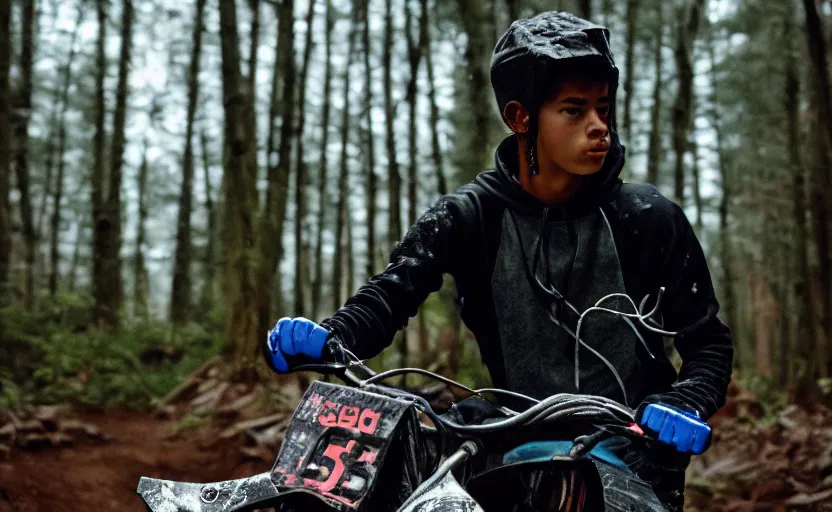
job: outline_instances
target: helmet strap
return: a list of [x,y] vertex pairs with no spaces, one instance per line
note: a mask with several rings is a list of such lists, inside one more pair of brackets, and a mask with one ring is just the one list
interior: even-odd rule
[[538,137],[537,122],[536,116],[532,116],[525,139],[526,144],[525,151],[527,164],[532,176],[535,176],[539,174],[539,170],[537,154],[537,141]]

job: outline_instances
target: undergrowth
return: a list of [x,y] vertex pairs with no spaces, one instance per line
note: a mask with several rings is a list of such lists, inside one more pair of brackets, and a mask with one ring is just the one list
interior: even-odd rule
[[220,350],[222,326],[205,327],[195,324],[175,328],[168,324],[124,321],[121,332],[109,334],[90,327],[92,300],[88,297],[67,293],[46,304],[41,304],[35,313],[12,308],[0,311],[0,322],[3,326],[0,350],[0,407],[18,411],[29,405],[60,403],[93,407],[118,406],[143,410],[171,390],[187,375]]

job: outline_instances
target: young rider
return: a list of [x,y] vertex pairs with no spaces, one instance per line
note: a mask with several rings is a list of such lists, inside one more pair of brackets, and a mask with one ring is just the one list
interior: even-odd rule
[[[618,76],[605,29],[566,13],[550,12],[513,23],[494,48],[490,76],[502,118],[512,132],[496,149],[496,169],[480,173],[473,182],[442,198],[415,223],[392,252],[388,268],[372,278],[334,314],[319,325],[303,318],[281,319],[268,338],[269,362],[277,372],[290,371],[295,354],[328,360],[342,358],[344,347],[361,358],[371,358],[388,346],[430,293],[441,288],[443,273],[452,273],[457,285],[463,320],[475,335],[495,386],[541,398],[561,391],[605,396],[637,409],[637,421],[664,444],[639,459],[635,468],[671,510],[682,510],[685,469],[691,455],[707,449],[711,432],[705,421],[723,405],[730,376],[733,350],[729,329],[717,318],[718,307],[704,254],[683,211],[651,185],[623,183],[618,176],[624,164],[624,149],[617,136],[615,108]],[[672,336],[683,361],[678,376],[663,350],[663,336]]]

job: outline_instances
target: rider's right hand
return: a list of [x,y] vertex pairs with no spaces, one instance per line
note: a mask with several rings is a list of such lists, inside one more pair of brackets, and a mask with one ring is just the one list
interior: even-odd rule
[[269,332],[266,343],[267,353],[267,359],[272,369],[278,373],[288,373],[294,365],[290,363],[291,356],[306,356],[316,361],[321,361],[324,346],[329,335],[328,331],[314,322],[305,318],[299,317],[297,318],[283,318],[279,320],[274,328]]

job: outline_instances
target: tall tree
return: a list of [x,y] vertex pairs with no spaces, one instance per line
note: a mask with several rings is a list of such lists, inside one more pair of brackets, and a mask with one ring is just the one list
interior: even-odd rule
[[254,99],[254,103],[256,103],[256,88],[260,26],[260,0],[248,0],[251,12],[250,43],[248,65],[248,81],[250,88],[249,96]]
[[417,188],[418,174],[418,151],[416,140],[418,136],[417,119],[417,89],[419,70],[423,54],[423,47],[426,36],[427,27],[424,16],[420,16],[418,21],[419,37],[418,41],[413,34],[413,15],[409,1],[405,2],[406,35],[410,73],[407,87],[406,98],[409,108],[408,146],[409,154],[408,181],[408,225],[412,225],[416,221],[418,206]]
[[306,31],[303,61],[299,83],[298,100],[298,116],[296,145],[295,188],[295,279],[294,288],[295,294],[294,315],[299,316],[306,316],[306,289],[309,283],[309,268],[307,255],[307,243],[304,237],[304,222],[306,214],[306,196],[308,184],[307,174],[308,170],[304,159],[305,153],[304,140],[307,79],[313,42],[312,36],[315,4],[315,0],[310,0],[306,18]]
[[370,41],[369,18],[369,0],[360,0],[358,7],[361,11],[363,57],[365,77],[364,86],[364,97],[367,146],[366,150],[367,164],[366,184],[367,216],[367,262],[364,277],[368,278],[375,274],[376,244],[376,235],[375,224],[377,213],[377,177],[375,171],[375,138],[373,129],[372,108],[373,103],[372,84],[372,69],[370,63],[370,58],[372,50]]
[[[50,296],[54,297],[57,292],[58,286],[60,258],[59,244],[60,226],[62,215],[62,200],[63,196],[66,146],[66,115],[69,108],[69,91],[72,81],[72,67],[76,53],[75,44],[85,11],[85,4],[83,1],[78,9],[76,24],[71,36],[68,49],[69,53],[63,73],[63,80],[60,91],[59,106],[60,111],[57,117],[57,160],[58,166],[54,189],[52,204],[50,238],[50,255],[49,288]],[[51,166],[54,150],[51,146],[47,148],[47,174]],[[45,192],[41,210],[45,211],[45,204],[47,195]],[[47,175],[47,184],[51,181]],[[38,228],[38,233],[42,232]]]
[[30,311],[34,304],[34,277],[37,240],[31,202],[29,167],[29,144],[28,129],[32,108],[32,83],[35,40],[33,35],[36,18],[34,0],[24,0],[22,4],[21,29],[22,34],[19,71],[20,75],[13,108],[14,116],[15,166],[18,188],[20,195],[19,201],[24,243],[24,283],[23,308]]
[[673,143],[675,155],[675,178],[674,197],[679,204],[683,206],[684,196],[684,156],[689,144],[688,137],[693,118],[693,82],[694,78],[693,59],[694,43],[696,39],[706,0],[686,0],[682,5],[677,28],[677,37],[674,51],[677,73],[677,94],[673,112]]
[[699,147],[694,134],[690,142],[689,148],[692,158],[692,185],[694,197],[694,201],[696,208],[696,215],[694,225],[701,232],[704,226],[703,215],[703,199],[701,191],[701,183],[699,155]]
[[[278,301],[278,315],[283,315],[282,290],[282,280],[277,268],[283,254],[283,235],[291,162],[291,156],[294,121],[295,74],[294,55],[294,0],[285,0],[278,5],[278,32],[277,55],[274,72],[282,77],[282,84],[280,100],[273,103],[271,120],[278,116],[281,118],[280,140],[274,155],[275,144],[273,140],[269,143],[270,151],[269,155],[268,182],[260,239],[264,260],[260,285],[260,332],[265,332],[270,326],[271,321],[272,299]],[[273,80],[274,85],[278,85],[278,80]]]
[[250,165],[257,169],[259,168],[258,159],[257,126],[256,116],[257,98],[257,90],[256,86],[257,78],[260,25],[260,0],[248,0],[251,12],[251,24],[249,34],[250,43],[248,65],[248,74],[247,81],[249,88],[248,94],[251,99],[251,107],[249,112],[247,129],[253,150],[249,153]]
[[394,25],[392,9],[392,0],[386,0],[385,9],[385,25],[383,59],[384,73],[384,96],[385,112],[386,144],[388,164],[388,190],[389,212],[388,243],[388,249],[392,249],[401,238],[401,215],[400,194],[401,180],[396,153],[394,121],[395,117],[395,107],[393,103],[392,88],[392,56]]
[[[440,195],[444,195],[448,193],[448,187],[443,164],[443,158],[439,140],[439,111],[436,98],[436,88],[433,64],[430,23],[431,19],[427,0],[420,0],[421,14],[424,23],[426,27],[425,36],[423,42],[423,51],[425,56],[428,82],[428,97],[430,105],[431,144],[432,158],[437,178],[438,191]],[[509,2],[509,7],[515,3]]]
[[[107,284],[105,278],[106,247],[109,240],[108,226],[112,221],[106,219],[106,200],[105,125],[105,95],[104,84],[106,73],[106,56],[107,2],[103,0],[96,0],[99,33],[96,49],[96,68],[97,66],[95,101],[95,134],[93,140],[93,164],[91,193],[93,230],[93,260],[92,281],[93,295],[95,299],[95,315],[97,323],[101,326],[105,324],[114,325],[118,313],[107,310],[111,306],[107,302]],[[102,229],[98,228],[99,222],[103,224]]]
[[721,186],[721,193],[719,209],[720,260],[722,271],[722,278],[723,306],[729,326],[736,329],[739,325],[735,287],[733,251],[731,241],[729,226],[729,206],[732,200],[733,187],[729,177],[727,157],[724,141],[724,132],[722,124],[722,117],[718,106],[720,101],[719,94],[721,85],[717,72],[717,65],[714,32],[714,27],[709,28],[708,54],[710,62],[711,96],[711,119],[715,134],[716,144],[716,149]]
[[638,16],[639,0],[627,0],[627,7],[626,57],[625,69],[625,73],[623,85],[624,93],[623,127],[627,138],[627,142],[631,144],[634,138],[632,131],[632,108],[634,92],[633,82],[635,70],[635,51]]
[[11,53],[11,0],[0,0],[0,308],[8,306],[11,298],[10,281],[10,261],[12,244],[11,231],[11,215],[9,201],[9,194],[11,150],[10,102],[9,75]]
[[225,244],[227,256],[226,279],[227,322],[226,342],[233,347],[234,363],[237,370],[242,370],[254,353],[254,343],[262,338],[264,330],[260,328],[257,311],[251,304],[251,298],[257,297],[260,290],[269,285],[259,281],[257,243],[255,222],[258,206],[256,183],[258,171],[252,165],[249,153],[253,150],[247,127],[253,100],[249,95],[240,71],[240,55],[235,2],[220,2],[220,27],[224,107],[225,113],[225,145],[228,149],[224,172],[224,196]]
[[520,14],[519,0],[505,0],[509,22],[510,23],[518,19]]
[[137,229],[135,253],[133,273],[134,291],[133,303],[134,309],[133,313],[136,318],[147,320],[149,315],[148,303],[149,291],[149,275],[146,267],[144,251],[145,237],[145,224],[147,216],[146,186],[149,166],[147,156],[147,140],[145,145],[137,179],[138,201],[138,210]]
[[578,15],[583,18],[589,20],[592,16],[592,4],[591,0],[580,0]]
[[459,181],[466,182],[481,170],[489,167],[493,157],[494,136],[498,125],[494,115],[494,104],[489,76],[489,57],[493,46],[491,24],[483,2],[476,0],[457,0],[457,8],[467,40],[464,55],[465,64],[464,68],[465,86],[462,90],[460,99],[463,103],[457,123],[458,136],[455,164],[462,172]]
[[342,93],[344,102],[341,123],[341,142],[340,165],[338,179],[338,192],[335,240],[335,254],[333,267],[332,294],[333,301],[332,306],[335,312],[343,303],[342,289],[343,281],[343,273],[346,263],[344,248],[344,230],[347,224],[348,211],[347,204],[348,197],[347,182],[349,171],[348,149],[351,125],[350,118],[350,72],[354,56],[354,48],[357,36],[359,10],[354,8],[351,23],[347,53],[347,58],[343,76],[343,89]]
[[171,322],[178,324],[186,322],[189,318],[191,303],[191,291],[192,287],[190,270],[192,258],[191,223],[193,178],[194,178],[194,156],[193,145],[195,116],[198,103],[200,66],[204,11],[206,0],[197,0],[194,22],[192,55],[188,75],[188,101],[186,117],[186,130],[177,226],[175,258],[172,280],[172,291],[169,312]]
[[215,253],[215,241],[217,230],[217,213],[214,204],[214,196],[210,174],[210,161],[207,137],[203,129],[200,135],[204,188],[205,186],[205,210],[207,220],[206,224],[207,238],[203,262],[203,282],[202,295],[200,301],[200,310],[206,313],[212,311],[214,304],[215,268],[216,264]]
[[331,85],[332,79],[331,47],[332,32],[334,24],[333,10],[331,4],[331,0],[325,0],[326,19],[325,26],[325,65],[324,88],[321,119],[321,151],[319,164],[318,203],[314,265],[315,263],[312,308],[313,315],[319,315],[323,284],[323,236],[327,198],[328,157],[327,152],[329,140],[329,128]]
[[647,182],[658,186],[660,174],[661,156],[662,151],[661,144],[661,124],[663,73],[662,59],[664,19],[664,2],[657,2],[657,19],[654,40],[654,73],[655,77],[653,93],[653,103],[651,107],[651,126],[648,155]]
[[826,346],[826,340],[832,339],[832,263],[830,249],[829,210],[826,203],[832,192],[832,163],[829,156],[829,151],[832,146],[832,100],[830,96],[830,81],[828,71],[827,48],[821,20],[818,14],[816,3],[812,0],[803,0],[804,9],[806,14],[806,32],[811,64],[810,70],[812,74],[814,89],[813,99],[817,107],[816,129],[814,133],[817,140],[815,147],[817,158],[811,195],[815,247],[819,264],[819,290],[822,301],[822,336],[818,336],[816,348],[816,362],[819,375],[825,378],[828,374]]
[[[796,321],[799,342],[792,345],[790,352],[797,352],[804,358],[812,358],[811,348],[817,345],[817,332],[813,325],[816,317],[815,302],[808,289],[811,278],[809,259],[809,239],[806,216],[805,171],[802,163],[800,147],[799,108],[799,97],[800,87],[797,56],[794,45],[794,9],[789,7],[787,17],[784,22],[785,28],[783,37],[786,62],[786,71],[783,103],[787,113],[789,157],[792,169],[792,202],[794,249],[796,253],[796,274],[793,285],[797,316]],[[786,381],[791,383],[796,375],[790,364]]]
[[127,99],[132,43],[132,31],[134,10],[132,0],[124,0],[122,9],[121,46],[116,94],[116,107],[114,113],[107,198],[104,207],[95,223],[95,233],[101,237],[100,248],[101,276],[105,281],[96,287],[99,293],[96,299],[100,313],[99,320],[106,329],[118,328],[123,292],[120,252],[122,241],[121,191],[125,141],[125,129],[127,113]]

